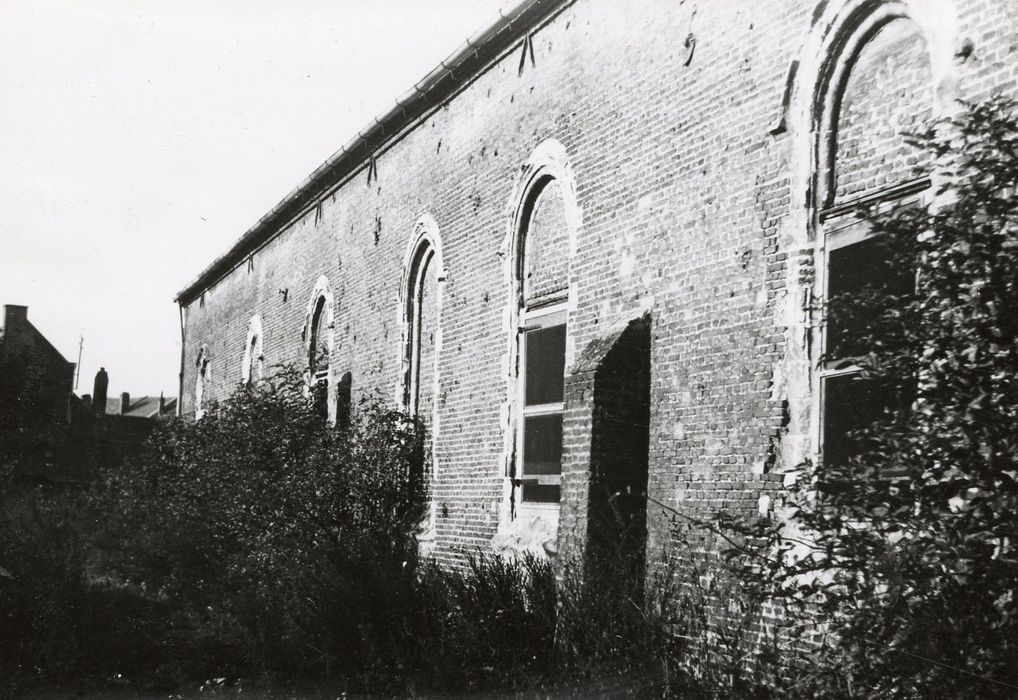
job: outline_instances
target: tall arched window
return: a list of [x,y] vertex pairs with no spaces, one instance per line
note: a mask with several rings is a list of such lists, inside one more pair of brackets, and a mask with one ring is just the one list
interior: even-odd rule
[[307,367],[307,386],[320,406],[323,417],[329,424],[336,424],[336,387],[332,377],[333,372],[334,334],[333,295],[327,279],[324,275],[319,278],[309,299],[303,335]]
[[317,300],[312,314],[308,345],[308,365],[313,384],[328,382],[329,354],[329,349],[325,341],[323,333],[323,321],[325,314],[325,308],[326,300],[324,296],[320,296]]
[[525,506],[558,505],[561,491],[565,368],[567,335],[567,306],[569,278],[570,244],[568,216],[559,181],[553,176],[539,174],[532,183],[524,200],[518,239],[515,272],[518,294],[518,410],[514,488],[515,502]]
[[260,380],[264,375],[263,336],[260,316],[257,314],[250,320],[242,363],[242,383],[247,384]]
[[400,304],[400,321],[402,326],[401,371],[398,400],[407,414],[420,420],[430,439],[430,458],[423,466],[423,485],[431,500],[431,506],[418,534],[421,543],[433,539],[436,517],[435,485],[437,476],[437,463],[435,456],[438,429],[435,402],[438,384],[438,356],[441,344],[441,284],[444,280],[437,223],[426,214],[417,223],[404,257]]
[[915,292],[916,267],[892,265],[888,255],[889,240],[873,234],[857,213],[864,206],[887,208],[915,205],[925,198],[930,185],[927,158],[906,142],[905,133],[917,129],[932,113],[932,77],[928,47],[920,30],[898,3],[889,3],[851,21],[823,74],[816,111],[821,118],[816,146],[817,288],[824,309],[817,333],[821,356],[814,388],[820,452],[824,463],[845,465],[863,449],[857,431],[877,421],[892,404],[904,398],[862,376],[857,359],[872,350],[859,340],[868,336],[875,309],[859,314],[859,301],[867,290],[900,298]]
[[406,258],[402,291],[402,321],[404,329],[402,358],[401,405],[409,414],[420,418],[428,428],[432,428],[437,376],[437,356],[440,344],[440,282],[443,276],[441,259],[438,249],[437,227],[429,217],[424,217],[418,224]]

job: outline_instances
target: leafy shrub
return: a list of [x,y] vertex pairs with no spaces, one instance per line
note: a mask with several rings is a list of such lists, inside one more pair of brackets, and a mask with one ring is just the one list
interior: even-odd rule
[[97,585],[93,578],[97,560],[87,538],[93,522],[84,493],[74,486],[36,486],[8,490],[0,507],[0,551],[7,566],[0,576],[0,675],[14,692],[21,685],[38,681],[61,682],[87,678],[110,678],[127,669],[142,669],[149,674],[155,670],[151,662],[160,653],[156,640],[162,629],[167,606],[157,600],[140,597],[127,590]]
[[326,427],[298,372],[283,369],[261,384],[242,387],[226,401],[211,408],[198,423],[170,422],[154,436],[143,459],[106,475],[97,507],[107,515],[101,541],[115,575],[177,604],[201,630],[211,630],[240,650],[242,657],[261,671],[298,674],[339,672],[366,664],[367,641],[389,633],[391,604],[411,586],[416,548],[414,534],[423,513],[422,471],[423,445],[415,425],[397,413],[366,404],[356,424],[343,432]]
[[417,587],[420,614],[415,632],[420,642],[415,673],[418,682],[427,687],[448,689],[507,688],[532,686],[551,674],[555,661],[554,646],[556,600],[554,576],[549,562],[527,554],[511,559],[479,555],[469,557],[464,570],[448,570],[431,563],[422,568]]

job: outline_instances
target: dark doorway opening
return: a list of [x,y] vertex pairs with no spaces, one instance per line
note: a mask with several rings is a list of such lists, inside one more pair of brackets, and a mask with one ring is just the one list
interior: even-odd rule
[[649,319],[643,318],[630,324],[607,352],[595,373],[594,382],[591,447],[591,484],[588,516],[587,579],[615,592],[621,597],[642,601],[646,563],[648,455],[649,451],[651,344]]

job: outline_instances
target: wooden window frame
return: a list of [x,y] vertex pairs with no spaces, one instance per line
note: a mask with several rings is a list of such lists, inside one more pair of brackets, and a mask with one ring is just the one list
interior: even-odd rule
[[817,237],[820,263],[817,267],[815,285],[819,302],[819,321],[815,326],[815,344],[819,353],[814,374],[813,403],[815,452],[818,464],[824,464],[826,431],[825,418],[828,397],[826,385],[828,380],[860,373],[863,369],[850,357],[828,358],[828,319],[830,259],[831,252],[870,240],[882,234],[872,232],[867,221],[858,215],[861,208],[874,207],[879,214],[901,208],[930,205],[933,196],[930,177],[922,176],[820,211]]
[[538,306],[523,306],[520,310],[518,335],[519,357],[519,367],[516,400],[519,418],[516,431],[516,472],[513,480],[514,500],[522,508],[530,510],[558,510],[561,503],[561,462],[558,476],[540,475],[538,483],[554,481],[542,485],[556,485],[560,487],[559,500],[553,503],[523,499],[523,483],[526,478],[525,465],[525,431],[526,419],[531,417],[559,415],[565,417],[564,385],[562,401],[531,405],[526,404],[526,388],[528,359],[527,334],[532,331],[549,329],[562,326],[568,339],[568,321],[567,304],[565,300],[555,300]]

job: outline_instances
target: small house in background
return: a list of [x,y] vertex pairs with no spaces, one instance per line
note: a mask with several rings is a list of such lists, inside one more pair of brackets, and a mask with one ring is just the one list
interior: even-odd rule
[[67,361],[46,337],[27,320],[27,306],[4,305],[4,326],[0,330],[0,466],[11,466],[22,480],[63,483],[84,481],[100,466],[112,466],[137,453],[156,424],[154,419],[175,415],[177,399],[161,396],[142,396],[133,398],[126,391],[118,397],[106,398],[109,379],[104,367],[96,374],[92,393],[77,397],[73,391],[75,363]]
[[[0,387],[0,398],[13,400],[22,411],[29,410],[30,405],[45,405],[53,416],[58,417],[67,412],[67,402],[73,387],[75,363],[68,361],[28,319],[28,306],[4,304],[3,325],[0,329],[0,367],[4,381]],[[22,388],[31,389],[31,396],[25,396],[17,391]],[[15,381],[15,373],[20,375],[21,382]]]
[[[175,415],[177,402],[176,398],[166,398],[162,393],[158,396],[143,396],[133,397],[127,392],[122,392],[119,397],[105,398],[105,416],[121,416],[150,419],[169,417]],[[87,394],[82,396],[82,400],[91,403],[91,397]]]

